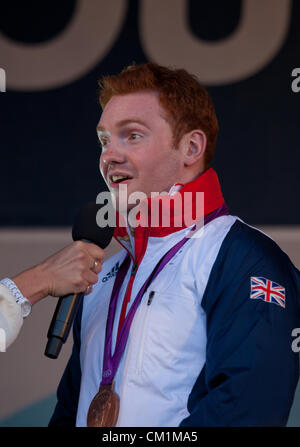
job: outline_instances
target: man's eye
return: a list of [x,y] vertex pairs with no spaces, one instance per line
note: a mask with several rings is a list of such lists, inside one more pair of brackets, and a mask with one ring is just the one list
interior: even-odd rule
[[102,139],[99,140],[101,146],[104,147],[108,144],[108,140]]
[[133,133],[130,134],[129,137],[130,140],[135,140],[141,138],[141,135],[133,132]]

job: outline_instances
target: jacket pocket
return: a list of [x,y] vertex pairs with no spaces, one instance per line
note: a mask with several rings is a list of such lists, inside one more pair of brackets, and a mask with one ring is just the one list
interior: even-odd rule
[[202,351],[200,339],[205,343],[205,316],[201,307],[195,297],[191,295],[179,295],[152,290],[147,297],[147,304],[142,315],[142,321],[139,333],[140,339],[135,371],[138,375],[142,374],[154,378],[166,373],[166,371],[174,370],[186,370],[185,360],[194,358],[196,352]]

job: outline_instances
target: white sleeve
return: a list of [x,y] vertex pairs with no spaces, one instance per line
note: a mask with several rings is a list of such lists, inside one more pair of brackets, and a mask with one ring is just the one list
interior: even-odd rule
[[21,328],[23,323],[23,319],[21,310],[21,306],[17,304],[16,299],[7,287],[0,283],[0,350],[4,351],[12,344],[17,337]]

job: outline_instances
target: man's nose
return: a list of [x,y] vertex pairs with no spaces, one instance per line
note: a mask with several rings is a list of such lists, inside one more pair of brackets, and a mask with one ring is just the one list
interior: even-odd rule
[[125,155],[123,151],[110,143],[109,145],[104,148],[100,157],[100,170],[103,177],[106,178],[107,174],[108,174],[109,166],[110,168],[115,164],[121,164],[125,162]]
[[101,156],[101,160],[106,164],[119,163],[123,163],[125,160],[125,154],[123,148],[119,147],[116,143],[110,142],[103,150]]

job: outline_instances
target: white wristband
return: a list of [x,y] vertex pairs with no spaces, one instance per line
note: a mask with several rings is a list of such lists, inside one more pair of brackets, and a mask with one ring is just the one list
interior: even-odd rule
[[21,310],[23,318],[25,318],[31,313],[32,305],[30,301],[26,298],[23,296],[21,292],[17,286],[12,280],[8,278],[4,278],[4,279],[0,281],[0,283],[7,287],[15,298],[17,303],[21,306]]

